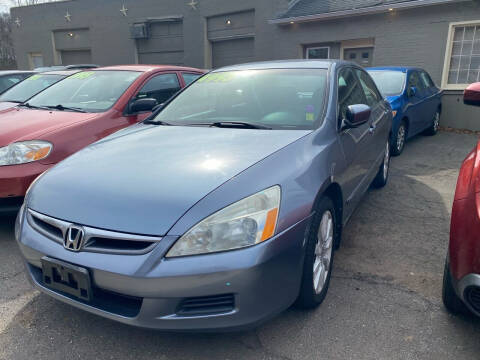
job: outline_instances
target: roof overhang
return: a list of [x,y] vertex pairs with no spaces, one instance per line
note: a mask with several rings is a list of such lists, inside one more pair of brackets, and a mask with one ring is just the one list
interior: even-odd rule
[[302,22],[321,21],[356,16],[384,13],[396,10],[408,9],[428,6],[464,2],[470,2],[473,0],[418,0],[414,1],[409,1],[402,3],[394,3],[378,5],[368,7],[325,13],[308,15],[302,16],[282,18],[269,20],[270,24],[286,25],[286,24]]

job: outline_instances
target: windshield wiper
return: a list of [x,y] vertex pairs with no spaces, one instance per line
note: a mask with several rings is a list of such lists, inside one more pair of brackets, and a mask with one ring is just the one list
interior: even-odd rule
[[197,123],[187,124],[190,126],[208,126],[212,127],[225,128],[238,127],[250,129],[255,129],[272,130],[272,128],[264,125],[249,123],[250,122],[234,121],[219,121],[221,122],[203,123]]
[[51,109],[55,109],[61,111],[66,111],[64,110],[78,112],[82,113],[86,113],[86,111],[82,109],[74,107],[67,107],[60,104],[59,105],[53,106],[47,106],[47,108]]
[[49,108],[48,107],[38,106],[32,105],[27,102],[24,103],[19,106],[23,106],[31,109],[36,109],[49,110]]
[[142,122],[145,124],[149,124],[163,126],[173,126],[173,125],[167,122],[154,120],[152,119],[148,119]]

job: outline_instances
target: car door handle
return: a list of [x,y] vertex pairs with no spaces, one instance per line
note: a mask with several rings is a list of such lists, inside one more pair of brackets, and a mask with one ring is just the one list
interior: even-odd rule
[[376,129],[376,125],[371,125],[369,129],[369,131],[372,135],[374,133]]

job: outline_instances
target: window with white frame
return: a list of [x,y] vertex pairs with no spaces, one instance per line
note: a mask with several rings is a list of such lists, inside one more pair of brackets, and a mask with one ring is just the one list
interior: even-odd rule
[[306,59],[329,59],[330,57],[330,47],[326,46],[322,47],[306,47],[305,56]]
[[442,84],[444,88],[461,89],[465,88],[468,84],[480,81],[480,21],[476,22],[451,24],[449,34],[449,41],[447,45],[447,52],[445,62],[445,69]]

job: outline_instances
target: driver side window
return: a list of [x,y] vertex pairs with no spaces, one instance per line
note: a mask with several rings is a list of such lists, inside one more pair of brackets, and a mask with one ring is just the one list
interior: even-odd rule
[[347,110],[350,105],[362,104],[366,104],[367,102],[365,98],[363,90],[359,82],[353,72],[351,68],[344,68],[339,72],[338,81],[338,122],[339,128],[346,116]]
[[167,74],[162,74],[154,77],[147,81],[138,93],[134,99],[152,98],[156,99],[159,105],[167,101],[181,89],[178,79],[177,75],[174,73]]
[[367,103],[373,109],[382,99],[382,98],[377,89],[375,84],[368,74],[362,70],[358,69],[354,69],[357,75],[366,97]]
[[417,71],[415,71],[411,73],[408,84],[408,89],[409,89],[413,87],[417,88],[417,90],[421,90],[423,87],[419,75]]

